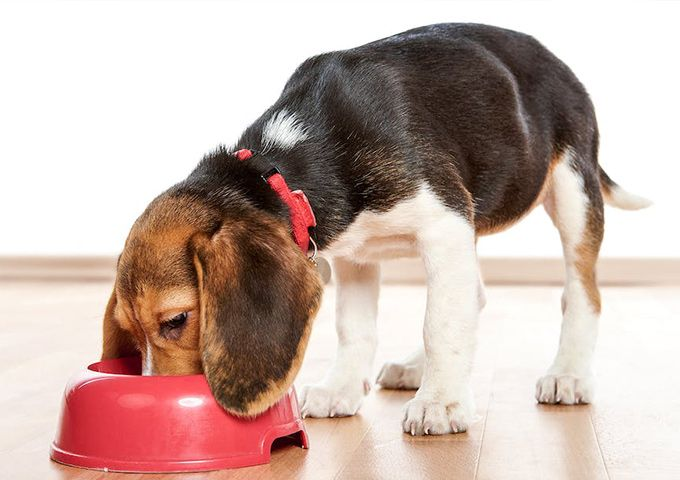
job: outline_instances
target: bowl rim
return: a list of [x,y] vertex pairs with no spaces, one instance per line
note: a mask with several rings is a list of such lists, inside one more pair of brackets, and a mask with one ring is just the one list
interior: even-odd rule
[[134,359],[141,359],[140,355],[129,356],[109,359],[99,360],[87,365],[85,370],[89,373],[95,374],[98,376],[123,377],[154,378],[206,378],[204,373],[196,374],[170,375],[148,375],[124,373],[114,373],[98,370],[95,367],[99,365],[110,363],[128,361]]

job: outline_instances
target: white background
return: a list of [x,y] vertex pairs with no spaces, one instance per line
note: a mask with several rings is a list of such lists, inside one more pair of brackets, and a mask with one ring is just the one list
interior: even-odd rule
[[[107,2],[1,3],[0,13],[0,254],[89,255],[119,253],[131,224],[155,195],[187,175],[202,155],[220,143],[229,143],[277,97],[290,73],[308,56],[328,50],[348,48],[420,25],[451,21],[489,23],[533,34],[570,66],[590,91],[597,110],[602,135],[600,162],[614,179],[629,190],[651,197],[657,204],[651,209],[633,213],[607,209],[607,228],[603,256],[677,256],[680,252],[677,224],[680,120],[680,4],[669,2],[564,3],[560,2],[309,2],[150,2]],[[557,234],[542,210],[538,210],[512,230],[480,241],[480,254],[498,256],[555,256],[561,253]]]

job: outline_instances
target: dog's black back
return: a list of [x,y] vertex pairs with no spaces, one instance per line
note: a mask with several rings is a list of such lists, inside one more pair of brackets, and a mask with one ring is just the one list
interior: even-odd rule
[[[187,180],[175,188],[177,193],[191,189],[231,189],[239,195],[226,195],[223,207],[231,208],[235,198],[246,197],[259,206],[284,216],[282,205],[258,179],[257,172],[271,162],[281,170],[291,187],[304,189],[312,204],[318,219],[317,239],[323,248],[363,210],[385,211],[426,184],[446,205],[473,219],[480,234],[515,220],[528,210],[539,194],[551,162],[564,148],[572,148],[581,162],[578,168],[596,168],[597,130],[593,108],[586,91],[569,69],[531,36],[495,27],[471,24],[442,24],[418,28],[350,50],[327,53],[308,59],[293,74],[276,103],[245,131],[235,147],[261,151],[256,161],[240,164],[223,148],[206,157]],[[307,139],[292,147],[263,146],[262,130],[273,114],[283,111],[294,113],[307,129]]]

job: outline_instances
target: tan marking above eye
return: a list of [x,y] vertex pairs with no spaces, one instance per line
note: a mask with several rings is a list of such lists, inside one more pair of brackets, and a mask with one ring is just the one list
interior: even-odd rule
[[158,295],[157,305],[154,306],[153,314],[159,322],[167,321],[173,316],[183,312],[190,312],[198,309],[198,300],[196,292],[193,288],[177,288],[179,289],[166,290]]

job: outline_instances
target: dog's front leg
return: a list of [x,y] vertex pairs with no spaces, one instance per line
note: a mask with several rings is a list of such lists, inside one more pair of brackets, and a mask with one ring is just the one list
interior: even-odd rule
[[338,348],[335,362],[323,381],[318,384],[307,386],[301,392],[302,416],[319,417],[347,416],[355,414],[370,388],[370,379],[377,341],[376,330],[377,303],[379,292],[379,266],[375,264],[355,264],[345,259],[334,259],[334,272],[337,283],[336,316],[336,329],[338,337]]
[[467,220],[450,212],[421,229],[417,235],[428,278],[427,308],[424,327],[425,366],[421,385],[414,398],[407,403],[403,423],[403,430],[414,435],[456,433],[466,431],[476,413],[470,385],[470,377],[475,347],[479,300],[478,296],[479,276],[475,250],[475,233]]

